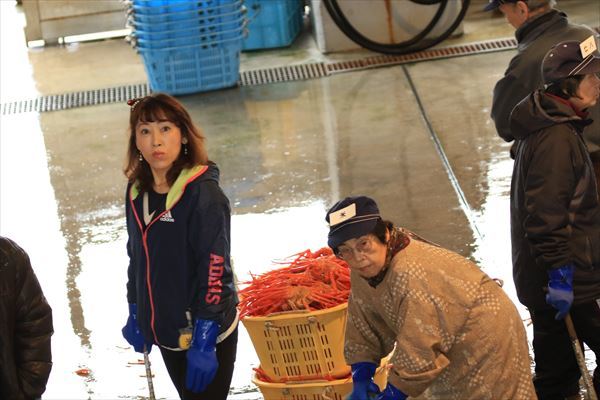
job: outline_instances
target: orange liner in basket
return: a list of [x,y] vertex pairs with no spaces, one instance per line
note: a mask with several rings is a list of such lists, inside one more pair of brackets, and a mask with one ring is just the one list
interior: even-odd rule
[[[277,383],[264,382],[255,375],[252,381],[260,390],[265,400],[343,400],[352,392],[352,380],[351,376],[347,376],[341,379],[330,381],[305,381],[299,382]],[[384,389],[387,383],[388,370],[385,365],[385,361],[375,373],[374,382],[379,386],[380,390]]]

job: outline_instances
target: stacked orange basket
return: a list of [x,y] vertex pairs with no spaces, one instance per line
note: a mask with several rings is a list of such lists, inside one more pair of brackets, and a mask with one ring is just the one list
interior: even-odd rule
[[[352,384],[350,366],[346,365],[343,354],[344,333],[347,316],[347,301],[350,289],[349,271],[347,265],[333,255],[330,249],[325,248],[313,253],[308,250],[297,255],[293,261],[284,263],[286,266],[254,278],[245,289],[240,290],[242,322],[247,330],[261,363],[252,382],[258,386],[266,400],[295,400],[309,398],[313,400],[342,399],[352,391]],[[383,388],[387,379],[387,370],[380,367],[375,376],[376,383]],[[270,310],[264,315],[251,312],[255,310]]]

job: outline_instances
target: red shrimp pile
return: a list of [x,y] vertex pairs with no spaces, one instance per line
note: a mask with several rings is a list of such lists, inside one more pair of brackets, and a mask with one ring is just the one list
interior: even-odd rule
[[257,276],[252,275],[252,280],[243,283],[249,285],[240,291],[240,317],[253,316],[266,316],[273,313],[297,310],[303,310],[312,311],[329,308],[347,302],[350,291],[350,274],[348,265],[342,260],[337,258],[329,247],[324,247],[314,253],[309,250],[290,256],[288,260],[293,258],[292,262],[283,261],[284,266]]

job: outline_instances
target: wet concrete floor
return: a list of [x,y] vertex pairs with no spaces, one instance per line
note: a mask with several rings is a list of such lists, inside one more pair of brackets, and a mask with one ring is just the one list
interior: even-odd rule
[[[326,245],[327,226],[323,216],[330,205],[343,196],[365,194],[377,199],[383,216],[473,260],[490,276],[504,280],[505,288],[526,320],[527,312],[517,302],[511,275],[508,199],[512,167],[507,144],[498,138],[488,116],[493,85],[500,78],[513,52],[508,51],[347,73],[314,80],[237,88],[180,97],[207,137],[209,156],[221,167],[221,185],[232,203],[232,254],[239,281],[273,267],[271,262],[308,248],[315,249]],[[123,340],[120,330],[127,317],[125,290],[127,259],[125,250],[124,197],[125,179],[121,171],[124,158],[129,107],[124,104],[111,104],[52,112],[2,115],[0,131],[0,233],[17,241],[27,252],[54,312],[53,369],[44,399],[134,399],[148,396],[143,365],[136,364],[140,358]],[[52,71],[53,60],[35,66],[41,51],[7,50],[2,42],[2,82],[11,82],[10,91],[2,89],[3,100],[18,92],[19,84],[5,75],[6,54],[12,54],[34,73],[22,83],[22,95],[60,93],[44,75],[44,65]],[[242,327],[230,399],[261,399],[251,380],[252,370],[259,363],[247,334]],[[157,350],[151,355],[157,399],[177,397]],[[96,68],[92,65],[61,72],[76,85],[85,70]],[[98,87],[115,86],[102,73],[86,83]],[[139,71],[131,75],[120,75],[113,81],[139,82]],[[92,372],[85,378],[74,373],[82,367]],[[102,46],[102,42],[80,47],[86,51]],[[138,70],[138,64],[126,67],[129,72]]]

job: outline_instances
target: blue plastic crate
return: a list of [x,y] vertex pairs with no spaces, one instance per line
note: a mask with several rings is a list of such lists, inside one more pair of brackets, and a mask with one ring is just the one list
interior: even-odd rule
[[170,6],[176,4],[193,4],[198,6],[207,7],[212,7],[233,1],[231,0],[132,0],[133,5],[148,7],[157,7]]
[[192,11],[164,13],[153,15],[147,15],[135,12],[129,17],[129,23],[135,26],[142,24],[149,26],[153,28],[143,30],[150,31],[157,31],[170,30],[169,28],[165,29],[163,26],[168,25],[172,26],[177,25],[177,29],[181,29],[192,28],[204,25],[211,25],[233,21],[237,20],[241,13],[245,12],[242,0],[239,0],[233,3],[228,4],[226,8],[221,7],[212,9],[207,9],[200,11]]
[[221,14],[217,17],[209,17],[199,18],[196,14],[191,18],[171,21],[148,23],[150,22],[142,22],[135,19],[129,20],[135,32],[144,32],[141,37],[146,34],[173,32],[173,35],[169,34],[163,38],[168,38],[188,35],[180,32],[190,29],[203,29],[212,30],[217,29],[228,30],[233,29],[245,21],[245,9],[240,9],[234,12],[225,14]]
[[172,2],[165,4],[155,4],[159,1],[156,1],[154,4],[146,3],[139,4],[139,2],[133,4],[132,8],[136,14],[149,15],[158,15],[166,13],[191,12],[197,12],[199,7],[193,2]]
[[218,89],[236,85],[239,78],[239,67],[242,36],[232,40],[217,42],[207,45],[200,45],[158,50],[139,50],[143,58],[150,86],[153,91],[159,91],[175,95],[186,94]]
[[292,43],[301,30],[303,21],[303,0],[246,0],[245,4],[248,10],[248,27],[249,33],[242,46],[243,50],[255,50],[288,46]]
[[151,16],[159,17],[163,14],[198,13],[199,16],[205,15],[228,13],[240,7],[240,0],[220,0],[190,1],[177,1],[173,2],[166,0],[153,0],[151,1],[160,2],[165,1],[166,4],[155,4],[134,2],[131,8],[133,11],[134,15]]
[[219,30],[209,31],[202,33],[198,30],[187,31],[190,35],[171,38],[164,38],[160,39],[151,37],[148,35],[141,37],[137,36],[136,43],[136,48],[144,50],[161,49],[202,44],[210,44],[221,41],[239,38],[243,33],[244,28],[241,24],[239,27],[230,30],[224,31]]
[[[196,27],[161,31],[149,31],[138,29],[133,30],[133,35],[139,39],[156,41],[161,40],[177,39],[177,38],[194,36],[198,37],[207,36],[212,36],[217,37],[217,40],[232,38],[238,36],[239,36],[240,30],[245,27],[245,18],[241,15],[237,20],[229,22],[211,25],[201,25]],[[173,47],[171,46],[162,46],[165,47]]]

